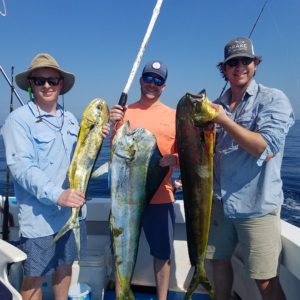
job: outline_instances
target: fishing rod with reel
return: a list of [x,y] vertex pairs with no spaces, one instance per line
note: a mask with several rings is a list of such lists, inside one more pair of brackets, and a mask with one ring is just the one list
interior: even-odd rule
[[[266,0],[256,20],[248,36],[248,38],[251,38],[252,34],[253,33],[260,18],[263,12],[268,1],[269,0]],[[221,97],[223,94],[227,86],[228,82],[228,80],[226,80],[226,82],[218,98],[222,98]]]

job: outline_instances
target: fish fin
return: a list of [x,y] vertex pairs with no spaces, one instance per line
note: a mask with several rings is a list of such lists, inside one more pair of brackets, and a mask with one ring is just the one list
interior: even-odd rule
[[72,230],[79,224],[78,217],[79,209],[73,208],[72,207],[72,212],[71,216],[64,226],[59,231],[54,238],[53,243],[53,244],[59,240],[64,234],[70,230]]
[[207,90],[203,89],[197,94],[200,96],[204,96],[205,99],[206,96],[206,91]]
[[157,145],[156,145],[152,153],[148,163],[148,168],[146,182],[146,188],[147,202],[148,204],[162,183],[164,178],[165,178],[169,171],[169,167],[168,166],[164,167],[161,167],[159,163],[160,159],[163,157],[160,152]]
[[80,256],[80,229],[79,218],[76,218],[76,221],[74,227],[73,226],[73,231],[74,235],[77,248],[78,258],[79,260]]
[[107,163],[102,164],[100,167],[93,171],[92,176],[91,174],[91,178],[93,178],[93,179],[105,174],[108,173],[109,169],[109,162],[105,162]]

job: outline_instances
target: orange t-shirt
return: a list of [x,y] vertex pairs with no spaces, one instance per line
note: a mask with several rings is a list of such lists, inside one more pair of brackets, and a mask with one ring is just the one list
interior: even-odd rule
[[[123,121],[118,124],[118,128],[125,122],[129,120],[131,129],[144,128],[152,132],[155,136],[157,140],[157,145],[162,155],[174,154],[178,157],[175,143],[176,125],[176,111],[162,103],[160,103],[150,106],[141,105],[138,101],[128,106]],[[171,179],[174,168],[170,168],[170,170],[150,202],[152,204],[158,204],[174,202],[173,188],[171,183]]]

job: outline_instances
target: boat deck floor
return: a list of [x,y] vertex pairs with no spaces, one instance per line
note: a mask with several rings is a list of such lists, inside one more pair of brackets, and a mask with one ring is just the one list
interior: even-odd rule
[[[137,300],[155,300],[157,299],[155,294],[151,293],[139,292],[134,292],[136,299]],[[184,298],[185,293],[183,292],[178,292],[170,291],[168,295],[168,300],[183,300]],[[204,294],[193,294],[192,298],[190,299],[195,300],[209,300],[211,299],[208,295]],[[109,290],[105,292],[104,300],[115,300],[116,298],[114,291],[110,290]]]

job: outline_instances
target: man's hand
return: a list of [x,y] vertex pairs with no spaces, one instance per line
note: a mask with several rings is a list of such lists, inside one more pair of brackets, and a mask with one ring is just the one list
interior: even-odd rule
[[109,133],[110,129],[110,125],[111,124],[107,123],[103,125],[102,131],[102,135],[103,139],[105,139]]
[[160,162],[160,166],[163,167],[167,166],[172,167],[176,167],[177,159],[177,157],[176,156],[172,154],[167,154],[169,155],[165,155],[161,158]]
[[110,119],[113,124],[114,124],[122,120],[124,116],[124,114],[127,108],[126,106],[124,107],[123,107],[119,105],[115,105],[111,108],[110,113]]
[[65,190],[61,193],[61,194],[57,202],[58,205],[61,206],[75,208],[80,208],[85,202],[85,198],[83,193],[70,188]]
[[214,122],[218,124],[222,125],[222,123],[228,119],[228,115],[227,117],[226,113],[223,108],[222,105],[219,105],[214,103],[210,103],[213,108],[218,112],[218,115],[211,121]]

